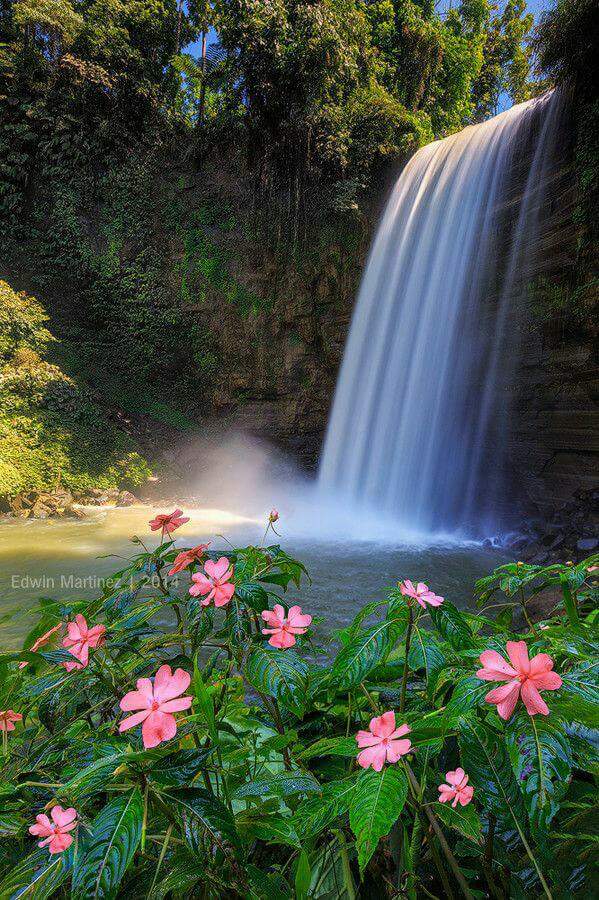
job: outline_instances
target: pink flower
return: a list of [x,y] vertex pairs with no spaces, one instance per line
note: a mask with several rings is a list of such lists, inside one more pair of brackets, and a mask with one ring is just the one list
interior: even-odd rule
[[62,644],[79,662],[66,662],[62,664],[69,672],[74,669],[80,669],[87,666],[89,659],[89,649],[101,646],[104,642],[106,630],[105,625],[96,625],[89,629],[86,619],[80,614],[76,614],[74,622],[67,623],[67,635],[63,640]]
[[439,801],[443,803],[453,800],[452,807],[455,808],[458,802],[463,806],[467,805],[471,802],[475,788],[467,784],[469,778],[461,767],[453,771],[448,771],[445,776],[448,783],[444,783],[438,786],[439,794]]
[[[36,652],[41,647],[48,643],[51,636],[62,627],[62,621],[35,640],[29,651],[31,652]],[[22,669],[28,665],[28,661],[19,662],[19,668]]]
[[403,582],[400,582],[399,585],[402,595],[407,596],[416,600],[422,608],[426,608],[427,604],[435,607],[439,606],[444,602],[444,598],[436,595],[429,589],[427,585],[421,582],[414,586],[412,581],[407,579]]
[[119,731],[123,732],[143,722],[142,736],[144,748],[152,748],[164,741],[172,739],[177,731],[177,723],[172,713],[188,709],[192,703],[192,696],[179,697],[189,686],[191,679],[189,674],[179,668],[172,674],[170,665],[162,665],[156,673],[153,684],[149,678],[142,678],[137,681],[137,690],[128,692],[120,702],[120,708],[124,711],[140,710],[120,721]]
[[195,562],[200,563],[204,555],[210,544],[202,544],[190,549],[182,551],[176,556],[173,565],[168,574],[173,575],[182,571]]
[[273,611],[266,610],[261,613],[262,618],[271,628],[262,628],[262,633],[271,635],[268,644],[281,649],[289,648],[295,645],[296,641],[295,635],[304,634],[312,621],[312,615],[302,614],[300,606],[292,606],[289,610],[287,618],[284,609],[280,604],[275,604]]
[[220,557],[216,563],[208,559],[204,566],[205,573],[199,572],[192,575],[193,585],[188,589],[191,596],[206,595],[201,602],[202,606],[207,606],[213,598],[215,607],[222,607],[229,603],[234,593],[234,584],[229,582],[233,575],[233,569],[226,557]]
[[6,732],[15,730],[15,723],[22,720],[22,714],[14,712],[11,708],[4,711],[0,711],[0,731],[6,731]]
[[508,683],[490,691],[484,699],[489,703],[496,704],[498,713],[504,720],[510,719],[520,695],[529,714],[534,715],[538,713],[548,715],[550,710],[540,695],[539,690],[558,690],[562,684],[562,678],[552,670],[554,664],[552,658],[543,652],[529,660],[527,647],[524,641],[507,641],[506,648],[512,666],[495,650],[487,650],[481,654],[480,660],[484,667],[476,672],[478,679],[490,681],[504,681]]
[[411,743],[410,739],[398,740],[411,731],[406,723],[398,728],[395,727],[395,715],[394,711],[389,711],[378,717],[372,718],[369,724],[370,731],[360,730],[355,737],[359,748],[367,748],[357,755],[357,764],[366,769],[372,767],[376,772],[381,771],[385,762],[396,763],[401,756],[406,754],[410,751]]
[[152,531],[161,531],[163,538],[165,533],[170,534],[189,521],[189,517],[183,517],[181,509],[175,509],[171,514],[158,514],[153,520],[148,521]]
[[48,846],[50,854],[62,853],[73,843],[73,837],[70,833],[77,825],[76,821],[77,813],[74,808],[63,809],[60,805],[55,805],[51,811],[52,822],[46,814],[36,815],[36,824],[29,827],[29,832],[34,835],[46,838],[38,843],[39,847]]
[[274,508],[270,510],[269,517],[269,523],[272,524],[279,520],[279,512]]

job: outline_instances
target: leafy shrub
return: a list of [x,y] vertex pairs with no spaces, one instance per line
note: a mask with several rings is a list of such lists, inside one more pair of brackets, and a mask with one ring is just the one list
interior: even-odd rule
[[10,497],[25,489],[53,489],[59,480],[68,489],[86,489],[91,487],[112,488],[124,483],[135,487],[150,475],[149,465],[136,451],[132,439],[106,420],[103,410],[96,404],[89,390],[76,382],[55,365],[42,357],[55,342],[47,327],[48,318],[42,304],[32,296],[13,291],[6,282],[0,281],[0,497]]
[[[167,533],[187,521],[178,512],[149,523],[164,538],[154,550],[135,537],[140,549],[91,602],[41,601],[39,620],[20,651],[1,656],[0,723],[4,721],[0,877],[0,897],[355,897],[358,890],[369,896],[449,896],[458,885],[464,896],[590,895],[592,854],[596,841],[594,777],[598,774],[597,729],[596,615],[592,584],[599,557],[564,566],[505,565],[478,584],[479,613],[464,612],[420,585],[405,582],[359,612],[353,622],[320,647],[313,642],[315,627],[304,614],[279,608],[280,596],[305,576],[305,568],[276,545],[209,551],[206,546],[177,551]],[[550,714],[530,716],[523,704],[525,678],[505,676],[519,696],[514,712],[502,719],[485,697],[491,686],[476,674],[492,662],[519,638],[535,661],[537,682]],[[517,606],[528,616],[529,599],[551,587],[556,608],[548,618],[518,634],[512,620]],[[381,714],[405,727],[388,741],[372,737]],[[356,762],[359,746],[380,759],[381,770]],[[58,852],[38,849],[28,831],[38,816],[35,831]],[[485,613],[490,603],[502,611],[492,619]],[[68,637],[58,645],[63,622],[68,622]],[[456,800],[460,805],[438,802],[443,793]]]

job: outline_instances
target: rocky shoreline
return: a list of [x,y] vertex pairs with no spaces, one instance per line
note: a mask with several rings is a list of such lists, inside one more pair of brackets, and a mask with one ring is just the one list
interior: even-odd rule
[[565,503],[548,511],[542,519],[527,519],[505,540],[504,546],[525,562],[541,565],[551,562],[567,562],[583,559],[599,549],[599,490],[579,490]]
[[86,519],[85,506],[104,506],[127,507],[140,502],[130,491],[114,489],[108,490],[93,488],[86,491],[71,492],[63,488],[58,488],[52,491],[25,491],[6,501],[0,509],[0,514],[5,518],[32,519],[65,518]]

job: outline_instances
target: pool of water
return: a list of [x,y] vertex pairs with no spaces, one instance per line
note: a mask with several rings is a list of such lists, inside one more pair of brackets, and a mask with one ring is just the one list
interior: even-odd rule
[[[0,524],[0,647],[11,648],[20,646],[23,637],[35,623],[35,606],[38,597],[73,599],[91,597],[100,590],[100,581],[124,565],[122,558],[134,555],[139,550],[129,539],[136,533],[150,544],[158,539],[149,533],[148,521],[156,512],[145,506],[124,509],[88,509],[86,520],[6,521]],[[324,617],[323,629],[328,631],[346,624],[363,604],[383,596],[385,589],[405,578],[425,581],[436,591],[461,607],[471,606],[473,586],[476,579],[505,561],[505,555],[474,543],[423,545],[384,541],[314,539],[289,533],[282,521],[279,528],[281,543],[287,551],[304,562],[312,579],[299,590],[291,589],[288,597],[299,598],[306,611]],[[261,542],[265,524],[255,517],[212,509],[185,510],[191,521],[177,533],[177,544],[183,547],[211,539],[213,549]]]

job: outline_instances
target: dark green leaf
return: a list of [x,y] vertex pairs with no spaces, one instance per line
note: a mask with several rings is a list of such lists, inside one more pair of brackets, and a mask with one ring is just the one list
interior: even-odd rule
[[240,599],[253,610],[259,613],[269,608],[268,594],[261,584],[254,582],[247,582],[236,585],[235,592]]
[[179,750],[155,762],[152,766],[149,773],[151,780],[163,785],[183,786],[192,783],[200,774],[204,768],[206,762],[215,750],[214,746],[202,749],[189,749]]
[[445,640],[456,650],[460,650],[473,647],[475,643],[471,630],[463,616],[451,602],[445,600],[439,607],[427,607],[434,626]]
[[111,898],[116,896],[119,885],[133,857],[141,838],[143,810],[143,802],[140,790],[136,788],[131,792],[117,796],[104,807],[91,824],[91,838],[85,847],[76,858],[73,876],[72,897],[77,898]]
[[246,675],[249,681],[258,691],[276,699],[284,708],[288,709],[300,717],[303,715],[305,699],[308,687],[308,668],[304,662],[297,654],[290,650],[284,651],[258,646],[251,653],[246,664]]
[[232,848],[239,848],[239,839],[233,818],[228,808],[217,798],[206,790],[197,787],[178,790],[170,790],[162,794],[163,799],[167,801],[173,810],[178,812],[182,818],[185,837],[192,850],[197,853],[202,845],[201,836],[205,834],[224,852],[230,854]]
[[337,818],[347,812],[349,808],[357,779],[353,776],[337,781],[332,781],[322,786],[322,793],[316,797],[311,797],[299,804],[294,813],[293,821],[297,832],[304,839],[320,833],[323,829]]
[[405,803],[408,791],[408,781],[405,771],[400,764],[385,766],[380,773],[370,769],[362,771],[358,777],[350,806],[350,825],[356,838],[359,866],[362,873],[376,848],[379,839],[387,834],[399,816]]
[[289,795],[321,792],[321,787],[318,781],[308,772],[283,772],[253,780],[241,785],[235,792],[235,798],[259,797],[273,795],[283,798]]
[[405,620],[403,616],[399,616],[387,619],[367,629],[358,631],[347,645],[343,647],[334,661],[332,669],[332,675],[338,682],[341,688],[350,688],[357,685],[378,665],[383,662],[405,628]]
[[13,868],[0,884],[0,899],[5,900],[44,900],[54,895],[66,878],[72,866],[74,853],[70,850],[59,855],[50,855],[47,848],[39,848],[27,856]]
[[470,841],[479,842],[481,835],[481,822],[475,807],[472,802],[464,807],[458,804],[454,809],[449,803],[439,803],[435,804],[433,810],[435,814],[446,826],[459,832]]
[[532,826],[543,829],[547,827],[559,809],[559,802],[567,789],[572,763],[570,747],[562,725],[542,716],[531,716],[521,710],[508,723],[505,734],[510,759],[524,797]]
[[461,763],[475,789],[475,796],[480,804],[490,812],[507,828],[521,828],[521,823],[526,822],[526,812],[522,796],[513,772],[504,740],[489,728],[472,718],[462,718],[460,722],[459,742],[461,753]]

